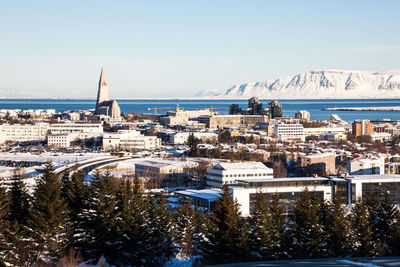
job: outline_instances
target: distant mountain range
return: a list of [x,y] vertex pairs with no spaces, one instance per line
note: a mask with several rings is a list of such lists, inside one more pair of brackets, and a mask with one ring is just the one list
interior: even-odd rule
[[255,96],[262,98],[285,99],[326,99],[324,98],[337,99],[366,98],[400,98],[400,70],[383,72],[354,71],[338,70],[316,70],[279,79],[235,85],[224,92],[213,90],[208,90],[200,92],[197,96],[201,97],[248,98]]

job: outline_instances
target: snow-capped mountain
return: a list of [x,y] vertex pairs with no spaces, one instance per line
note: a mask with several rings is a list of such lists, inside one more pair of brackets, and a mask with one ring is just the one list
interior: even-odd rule
[[218,97],[239,98],[247,98],[255,96],[262,98],[273,98],[277,99],[294,98],[312,99],[331,98],[335,99],[350,98],[400,98],[400,70],[383,72],[354,71],[334,70],[316,70],[280,79],[236,85],[229,89],[223,94],[217,95]]

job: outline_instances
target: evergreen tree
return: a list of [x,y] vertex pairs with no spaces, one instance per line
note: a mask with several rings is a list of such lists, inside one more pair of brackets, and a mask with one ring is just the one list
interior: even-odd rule
[[127,180],[121,182],[120,188],[118,194],[118,205],[121,219],[118,226],[118,235],[120,238],[120,245],[118,249],[120,251],[117,255],[117,262],[122,265],[130,265],[137,266],[146,265],[146,259],[151,251],[147,243],[149,237],[148,228],[150,223],[148,199],[145,198],[138,179],[136,176],[132,185],[131,181]]
[[16,222],[21,225],[26,225],[26,220],[28,216],[29,195],[28,195],[26,187],[24,182],[24,178],[18,170],[16,170],[13,175],[11,179],[11,186],[9,192],[8,192],[10,200],[10,220],[12,223]]
[[197,207],[192,208],[190,200],[189,201],[182,203],[179,207],[176,214],[177,228],[178,235],[177,240],[179,244],[180,250],[179,254],[180,258],[188,258],[194,255],[199,255],[201,247],[204,222],[204,214],[198,211]]
[[7,194],[5,188],[0,185],[0,266],[6,266],[6,263],[8,263],[10,250],[10,244],[9,244],[7,236],[8,236],[9,223],[8,218],[9,220],[9,210]]
[[38,260],[53,260],[57,258],[68,245],[68,238],[70,229],[67,206],[65,202],[61,197],[61,182],[52,170],[53,166],[50,162],[47,162],[43,173],[37,183],[37,186],[34,194],[32,206],[29,216],[28,222],[33,242],[34,250]]
[[343,203],[341,197],[337,194],[335,194],[333,201],[326,206],[326,216],[325,227],[328,243],[327,241],[328,249],[328,254],[334,257],[342,257],[347,256],[351,254],[351,243],[350,238],[351,234],[350,221],[343,208]]
[[147,243],[149,246],[148,256],[146,258],[146,265],[151,266],[158,266],[162,265],[177,253],[177,248],[174,243],[176,237],[175,226],[173,219],[173,215],[172,211],[168,207],[164,195],[160,194],[156,199],[150,202],[150,224],[148,228],[149,237]]
[[320,212],[321,201],[316,196],[315,192],[310,192],[306,187],[296,201],[293,212],[292,219],[292,223],[290,227],[290,238],[293,244],[292,252],[293,256],[300,258],[305,258],[320,257],[325,255],[326,245],[325,233],[323,228],[321,215]]
[[83,238],[86,227],[84,218],[83,211],[87,209],[89,205],[89,190],[87,185],[84,181],[84,177],[83,173],[75,169],[71,176],[68,175],[68,180],[64,180],[63,193],[64,198],[70,211],[70,221],[72,225],[73,230],[70,237],[70,241],[72,245],[76,248],[80,248],[85,241]]
[[270,204],[269,208],[271,216],[270,231],[270,235],[271,241],[269,253],[271,259],[276,259],[280,258],[284,256],[285,251],[283,250],[286,221],[283,209],[280,204],[279,194],[272,194],[271,204]]
[[227,185],[224,185],[220,199],[218,200],[210,218],[210,223],[208,226],[206,234],[207,241],[204,246],[203,256],[206,263],[224,263],[243,262],[248,260],[250,253],[248,243],[248,228],[243,219],[241,218],[238,203],[233,198]]
[[200,144],[201,140],[200,139],[195,137],[193,133],[190,133],[189,137],[188,138],[187,144],[189,147],[189,152],[190,156],[196,156],[198,149],[197,150],[197,145]]
[[251,219],[251,229],[250,240],[253,252],[255,252],[257,257],[264,260],[271,258],[270,251],[272,246],[271,225],[271,216],[266,197],[265,197],[261,191],[256,194],[256,200],[254,209],[254,213]]
[[396,208],[389,194],[385,193],[382,200],[379,204],[377,211],[376,232],[377,239],[375,239],[378,243],[379,250],[382,255],[390,255],[392,249],[393,243],[395,236],[394,237],[395,229],[395,223],[397,215]]
[[392,250],[392,255],[399,256],[400,254],[400,212],[397,212],[393,231]]
[[371,222],[369,213],[366,204],[360,200],[358,200],[354,207],[353,216],[353,221],[352,225],[354,241],[353,247],[355,251],[355,255],[361,257],[374,256],[376,253],[376,248],[374,240],[373,231],[373,222]]
[[116,191],[112,176],[107,172],[104,176],[97,172],[91,185],[90,205],[82,211],[85,226],[84,231],[81,235],[81,239],[85,241],[78,249],[82,250],[82,254],[87,260],[95,262],[102,256],[104,255],[107,260],[112,259],[115,249],[118,236],[116,235],[117,231],[118,221],[120,220],[118,211]]

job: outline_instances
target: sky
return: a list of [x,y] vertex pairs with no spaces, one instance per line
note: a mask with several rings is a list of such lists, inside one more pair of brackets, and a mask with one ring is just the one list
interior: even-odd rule
[[144,98],[191,97],[203,90],[225,90],[236,84],[280,78],[317,69],[334,69],[383,71],[400,69],[400,1],[338,0],[315,1],[289,0],[272,1],[262,0],[232,0],[132,1],[73,0],[65,1],[16,1],[0,1],[0,97],[33,97],[96,98],[100,68],[104,67],[109,85],[111,98]]

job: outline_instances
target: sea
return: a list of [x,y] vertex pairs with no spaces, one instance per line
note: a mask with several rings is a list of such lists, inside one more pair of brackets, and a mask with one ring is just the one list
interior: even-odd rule
[[[337,114],[341,119],[351,121],[358,119],[381,120],[400,120],[400,111],[325,111],[324,108],[345,107],[385,107],[400,106],[400,99],[336,99],[306,100],[303,99],[299,100],[279,100],[283,107],[283,116],[294,117],[295,112],[299,110],[306,110],[311,113],[311,118],[317,120],[326,120],[333,114]],[[247,100],[221,99],[213,99],[209,100],[201,99],[190,100],[180,99],[138,99],[130,100],[123,99],[117,100],[123,113],[154,113],[154,108],[162,108],[157,110],[157,114],[166,114],[167,111],[175,109],[176,105],[187,110],[203,109],[212,107],[213,109],[221,114],[228,114],[230,104],[237,104],[243,108],[247,108]],[[54,109],[58,112],[73,110],[85,110],[94,109],[95,105],[95,100],[81,99],[83,100],[63,99],[0,99],[0,109],[19,109],[23,110],[32,109]],[[261,100],[265,108],[271,100]]]

